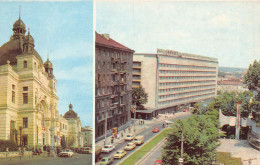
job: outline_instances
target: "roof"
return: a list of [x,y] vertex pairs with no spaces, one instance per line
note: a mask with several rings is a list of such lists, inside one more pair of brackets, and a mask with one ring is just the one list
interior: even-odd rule
[[99,34],[96,32],[96,33],[95,37],[96,35],[95,42],[96,44],[101,46],[108,47],[116,49],[118,49],[126,51],[134,52],[135,51],[119,43],[111,38],[107,37],[103,36],[105,35]]
[[[16,55],[17,56],[21,54],[22,54],[22,50],[20,46],[23,42],[22,40],[18,39],[10,39],[9,41],[4,44],[0,47],[0,65],[3,65],[7,63],[7,60],[9,60],[11,65],[13,65],[17,63]],[[36,50],[34,49],[32,54],[35,55],[38,60],[42,63],[43,63],[42,59]]]
[[64,115],[64,118],[68,119],[69,118],[78,118],[77,113],[72,110],[67,111]]
[[243,83],[239,81],[225,80],[223,81],[218,81],[218,83],[216,84],[221,85],[243,85]]

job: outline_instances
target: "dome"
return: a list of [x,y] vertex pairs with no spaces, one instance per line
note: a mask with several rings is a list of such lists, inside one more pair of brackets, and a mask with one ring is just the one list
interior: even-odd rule
[[26,28],[24,22],[19,18],[13,25],[13,29],[21,28],[25,30],[26,30]]
[[64,118],[78,118],[77,113],[72,110],[67,111],[64,115]]
[[[17,64],[17,60],[16,56],[20,55],[22,52],[21,48],[20,47],[21,42],[23,42],[23,40],[20,41],[19,39],[11,39],[11,40],[7,42],[0,47],[0,65],[5,65],[7,60],[9,60],[11,65],[15,65]],[[38,53],[34,48],[32,53],[42,64],[43,62],[41,57]]]
[[51,62],[51,60],[50,62],[48,57],[47,60],[44,64],[44,67],[47,68],[53,68],[53,66]]
[[70,102],[69,107],[69,111],[68,111],[64,114],[64,118],[78,118],[77,113],[73,111],[72,107],[73,109],[73,106]]
[[28,35],[25,36],[24,42],[25,44],[28,43],[34,44],[34,40],[32,36],[31,36],[29,32]]

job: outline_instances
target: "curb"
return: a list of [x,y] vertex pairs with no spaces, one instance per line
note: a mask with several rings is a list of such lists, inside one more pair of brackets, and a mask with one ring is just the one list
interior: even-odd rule
[[[121,159],[121,160],[118,164],[125,161],[126,159],[136,152],[142,148],[143,148],[144,145],[148,143],[156,137],[160,135],[161,134],[158,134],[156,135],[144,144],[134,152],[129,155],[123,159]],[[167,129],[166,127],[165,130]],[[136,163],[137,164],[139,161]],[[156,146],[157,146],[157,145],[156,144]]]
[[135,165],[139,165],[140,164],[141,165],[142,161],[144,161],[151,153],[152,152],[159,147],[162,143],[166,141],[166,138],[163,138],[165,139],[161,139],[163,140],[161,141],[154,147],[149,151],[148,151],[146,155],[141,158],[136,164],[135,162]]

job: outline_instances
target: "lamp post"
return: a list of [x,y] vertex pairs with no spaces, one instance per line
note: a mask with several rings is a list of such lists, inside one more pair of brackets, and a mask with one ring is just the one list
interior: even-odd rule
[[183,134],[183,130],[181,129],[182,132],[181,137],[181,157],[179,159],[179,165],[184,165],[183,151],[184,150],[183,147],[184,138]]
[[51,132],[51,143],[50,156],[56,157],[55,151],[54,148],[54,133],[53,122],[53,118],[52,105],[50,105],[51,115],[51,130],[50,128]]

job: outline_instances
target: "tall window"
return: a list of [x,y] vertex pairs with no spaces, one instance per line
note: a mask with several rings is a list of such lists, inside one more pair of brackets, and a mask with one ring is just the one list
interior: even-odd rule
[[[28,93],[23,93],[23,104],[28,104]],[[27,87],[23,87],[23,91],[28,91],[28,87],[26,86]]]
[[23,128],[28,128],[28,117],[24,118],[23,119]]
[[12,84],[12,102],[15,103],[15,86],[16,85]]
[[23,104],[28,104],[28,93],[23,93]]
[[24,61],[23,64],[23,68],[27,68],[27,61]]

